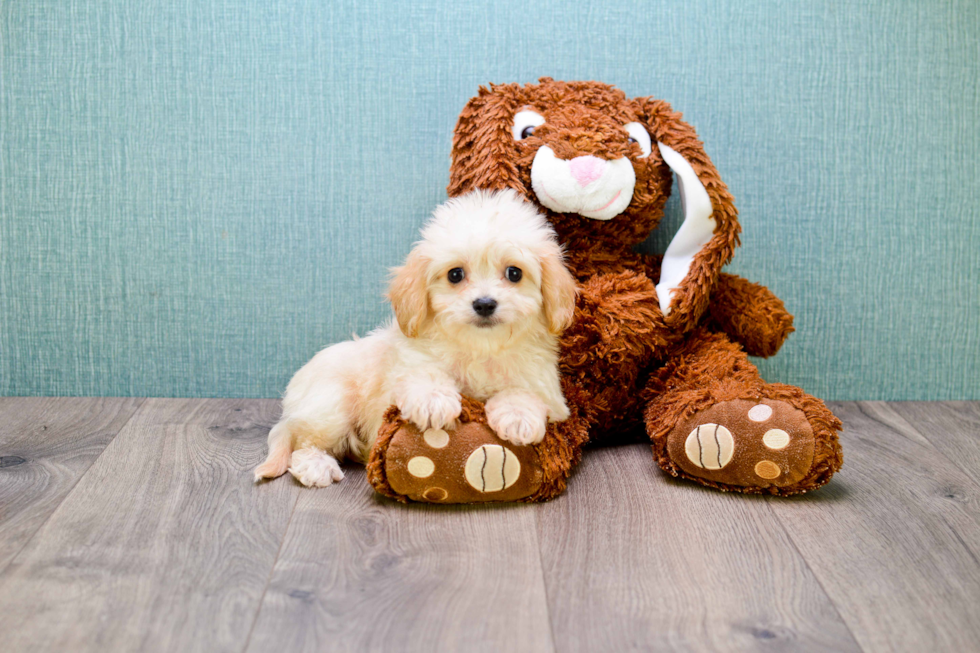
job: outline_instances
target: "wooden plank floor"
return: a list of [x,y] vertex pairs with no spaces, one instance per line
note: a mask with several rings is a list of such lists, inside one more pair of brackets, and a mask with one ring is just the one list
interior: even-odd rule
[[351,467],[340,486],[308,491],[287,478],[255,486],[249,472],[263,457],[266,433],[277,416],[278,403],[270,400],[0,399],[0,651],[576,651],[980,651],[980,403],[839,403],[831,406],[844,421],[845,467],[828,487],[790,500],[717,493],[666,477],[653,464],[648,446],[630,445],[590,451],[565,495],[547,504],[457,507],[396,504],[373,493],[360,469]]

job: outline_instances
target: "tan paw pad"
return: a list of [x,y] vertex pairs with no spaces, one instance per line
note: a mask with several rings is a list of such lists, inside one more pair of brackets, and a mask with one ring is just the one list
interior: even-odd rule
[[780,475],[781,471],[777,464],[768,460],[763,460],[756,464],[755,469],[755,474],[760,477],[767,480],[771,480],[776,478]]
[[449,435],[445,430],[441,429],[430,428],[424,432],[423,437],[424,440],[427,445],[435,449],[444,449],[449,443]]
[[422,495],[427,501],[437,502],[445,500],[448,496],[448,492],[444,489],[440,487],[430,487],[423,492]]
[[749,409],[748,414],[749,419],[756,422],[762,422],[768,420],[772,415],[772,408],[764,404],[758,404]]
[[433,462],[430,458],[423,456],[417,456],[412,458],[408,461],[407,468],[410,474],[417,478],[426,478],[432,475],[435,470],[435,466]]
[[520,463],[516,455],[505,447],[498,445],[483,445],[474,451],[469,457],[465,466],[465,477],[470,486],[481,492],[496,492],[509,487],[515,483],[520,475]]
[[763,444],[770,449],[775,450],[780,450],[785,448],[790,442],[790,437],[788,433],[781,429],[771,429],[763,435]]
[[712,470],[723,469],[730,461],[734,452],[734,439],[730,431],[724,426],[709,423],[700,425],[691,432],[686,440],[685,449],[688,459],[700,468]]

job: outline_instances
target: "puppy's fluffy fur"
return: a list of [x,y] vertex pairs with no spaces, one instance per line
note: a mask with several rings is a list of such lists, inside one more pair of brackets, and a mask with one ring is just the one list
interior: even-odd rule
[[485,401],[488,423],[501,438],[520,445],[541,441],[548,420],[562,421],[569,413],[560,389],[557,362],[557,335],[572,321],[575,302],[576,283],[563,264],[561,250],[553,231],[539,211],[511,190],[496,192],[477,191],[451,200],[437,208],[403,267],[394,269],[388,296],[397,320],[363,338],[325,348],[295,374],[284,395],[282,419],[270,430],[268,459],[255,470],[256,480],[277,477],[288,469],[303,485],[323,487],[344,478],[337,459],[346,456],[363,463],[375,441],[386,408],[393,404],[420,429],[453,427],[461,411],[460,393]]

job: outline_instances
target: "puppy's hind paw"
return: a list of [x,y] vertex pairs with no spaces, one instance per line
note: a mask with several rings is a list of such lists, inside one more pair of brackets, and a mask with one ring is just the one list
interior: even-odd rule
[[321,450],[313,448],[305,448],[293,451],[290,466],[288,470],[299,482],[308,487],[327,487],[333,483],[343,480],[344,475],[337,460],[329,454]]

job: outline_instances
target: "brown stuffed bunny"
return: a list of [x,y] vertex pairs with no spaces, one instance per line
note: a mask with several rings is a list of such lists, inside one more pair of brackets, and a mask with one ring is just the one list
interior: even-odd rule
[[[842,425],[820,400],[795,387],[764,382],[747,355],[772,356],[792,331],[792,317],[768,289],[720,271],[732,258],[740,230],[733,201],[692,128],[665,102],[649,98],[629,99],[620,90],[597,82],[559,82],[543,77],[538,84],[491,86],[469,101],[459,118],[454,136],[449,192],[451,197],[476,189],[514,189],[547,213],[566,250],[567,262],[581,285],[574,323],[561,337],[561,368],[564,392],[573,416],[550,427],[542,443],[521,448],[498,439],[486,425],[481,403],[465,400],[460,427],[442,450],[430,451],[422,435],[391,408],[371,456],[368,479],[379,492],[395,498],[445,503],[550,499],[561,492],[586,443],[618,438],[643,426],[652,441],[655,460],[670,474],[723,490],[790,495],[817,488],[827,482],[843,463],[837,433]],[[632,250],[660,223],[674,174],[678,179],[685,219],[663,257],[638,254]],[[407,460],[420,454],[436,459],[435,472],[423,479],[407,472]],[[511,453],[509,468],[497,463]]]

